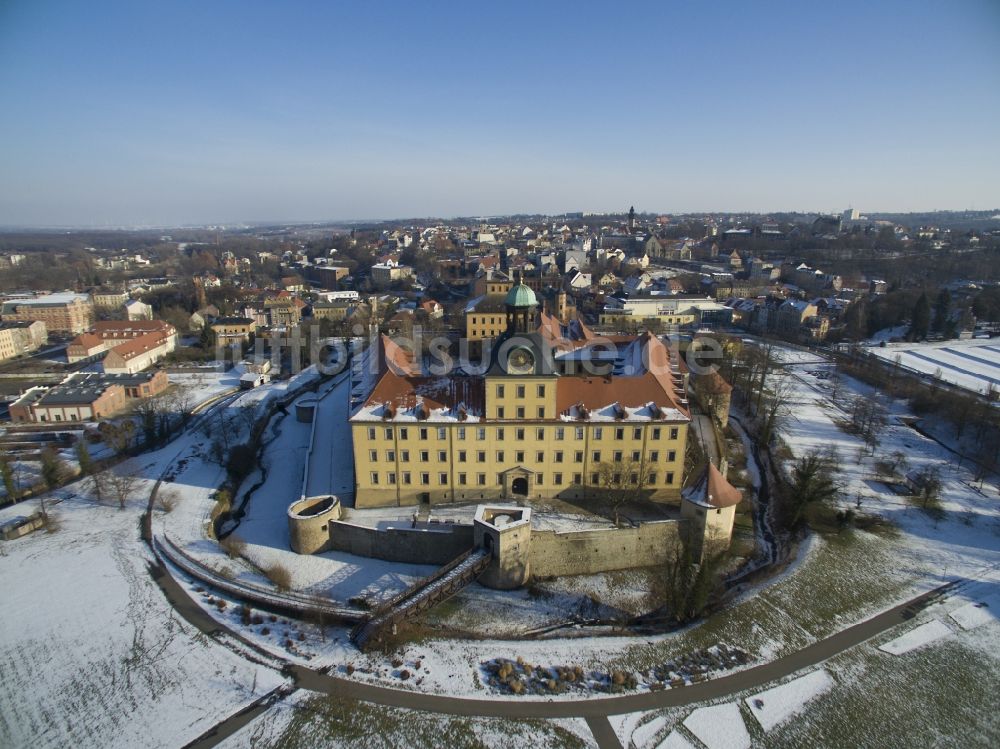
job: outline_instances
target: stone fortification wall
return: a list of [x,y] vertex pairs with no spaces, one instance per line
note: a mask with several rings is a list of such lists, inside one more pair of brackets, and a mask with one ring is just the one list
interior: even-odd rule
[[564,532],[533,530],[531,534],[530,569],[533,577],[542,577],[587,574],[663,564],[676,545],[680,544],[684,521],[669,520],[644,523],[636,527],[600,529]]
[[362,526],[342,521],[330,522],[330,548],[361,556],[376,558],[392,562],[443,565],[471,548],[473,544],[473,526],[469,524],[456,524],[442,523],[439,528],[399,528],[379,529]]

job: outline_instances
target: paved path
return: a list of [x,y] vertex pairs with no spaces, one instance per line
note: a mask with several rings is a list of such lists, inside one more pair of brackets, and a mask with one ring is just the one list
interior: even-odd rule
[[708,415],[700,413],[693,413],[691,425],[696,433],[708,459],[718,467],[720,464],[720,458],[718,446],[714,434],[711,419]]

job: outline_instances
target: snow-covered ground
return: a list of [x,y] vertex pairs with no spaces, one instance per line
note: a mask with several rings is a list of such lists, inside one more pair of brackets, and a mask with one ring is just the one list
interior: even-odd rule
[[982,340],[953,340],[933,343],[893,343],[868,349],[872,354],[904,369],[939,378],[949,383],[980,393],[986,393],[991,386],[995,390],[1000,389],[1000,341]]
[[[154,583],[146,567],[151,555],[137,537],[140,500],[121,511],[78,496],[54,506],[62,529],[50,535],[43,530],[12,542],[0,542],[0,588],[5,598],[0,622],[0,660],[3,664],[0,686],[0,746],[16,747],[114,746],[175,747],[185,744],[284,681],[278,672],[255,664],[200,633],[176,615]],[[17,514],[23,507],[0,510],[0,521]],[[70,485],[60,495],[83,494],[79,486]]]
[[950,634],[951,630],[939,620],[933,620],[915,628],[878,647],[883,651],[895,655],[901,655],[924,646]]
[[834,687],[835,682],[825,670],[820,669],[746,698],[745,703],[763,730],[768,732],[785,721],[802,712],[808,702],[819,697]]

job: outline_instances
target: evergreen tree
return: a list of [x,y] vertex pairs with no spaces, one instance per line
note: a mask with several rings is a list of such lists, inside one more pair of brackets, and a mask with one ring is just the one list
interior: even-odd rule
[[940,291],[935,304],[933,328],[936,332],[942,333],[946,330],[952,310],[952,299],[949,290],[946,288]]
[[926,338],[929,330],[931,313],[929,301],[925,292],[920,295],[914,306],[911,316],[911,325],[908,337],[911,341],[922,340]]

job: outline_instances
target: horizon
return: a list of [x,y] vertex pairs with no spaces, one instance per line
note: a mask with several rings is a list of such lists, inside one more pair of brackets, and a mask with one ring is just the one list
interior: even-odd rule
[[614,12],[572,5],[418,8],[395,2],[373,9],[304,2],[279,7],[259,2],[147,7],[111,0],[94,5],[12,2],[0,7],[0,89],[10,114],[2,123],[0,225],[11,228],[193,227],[230,224],[384,222],[394,218],[314,218],[325,216],[453,216],[556,215],[625,201],[644,213],[775,213],[774,206],[798,204],[802,213],[837,213],[852,205],[866,214],[975,210],[1000,203],[992,175],[1000,171],[993,126],[1000,113],[1000,7],[985,0],[972,0],[943,7],[894,0],[873,8],[855,1],[829,8],[805,8],[789,2],[713,7],[642,4]]
[[[464,221],[482,221],[526,217],[535,217],[549,219],[564,218],[581,211],[565,211],[554,213],[545,213],[537,212],[498,213],[454,216],[435,215],[358,218],[309,219],[262,219],[219,221],[209,221],[201,223],[133,225],[117,224],[100,225],[72,224],[30,225],[0,224],[0,233],[33,232],[76,232],[109,231],[135,232],[161,230],[234,229],[239,227],[306,226],[320,226],[390,224],[410,222],[430,222],[453,223]],[[636,216],[700,217],[705,216],[745,216],[768,217],[777,215],[810,216],[840,216],[844,210],[814,211],[780,209],[769,211],[732,211],[714,210],[678,212],[637,210]],[[1000,219],[1000,207],[994,208],[941,208],[906,211],[862,211],[862,217],[977,213],[990,214],[985,220]],[[627,216],[628,209],[616,211],[587,211],[581,219]]]

